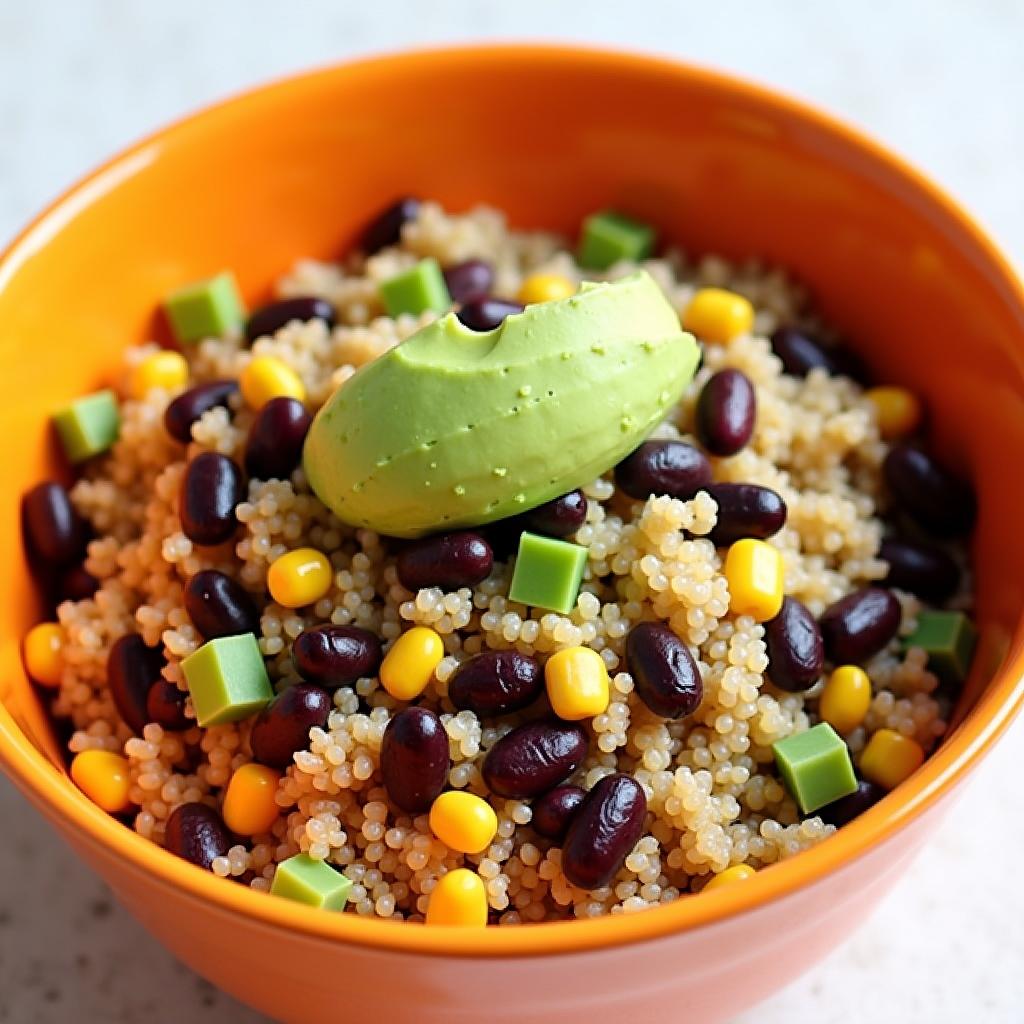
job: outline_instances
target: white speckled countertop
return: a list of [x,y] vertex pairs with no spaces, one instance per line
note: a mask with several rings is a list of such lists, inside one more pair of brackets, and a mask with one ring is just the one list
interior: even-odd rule
[[[865,1],[845,5],[789,0],[758,4],[698,4],[677,0],[562,0],[516,0],[377,0],[366,7],[342,0],[183,0],[136,3],[131,0],[0,0],[0,238],[5,240],[46,201],[96,162],[144,132],[209,100],[283,73],[365,52],[417,44],[485,38],[558,38],[660,51],[745,74],[805,97],[866,128],[933,175],[979,214],[1018,263],[1024,262],[1024,203],[1022,196],[1024,65],[1024,5],[1018,0]],[[849,1024],[862,1021],[941,1024],[954,1021],[1017,1022],[1024,1020],[1024,901],[1018,852],[1024,845],[1024,823],[1015,773],[1024,761],[1024,719],[981,768],[940,831],[885,905],[849,943],[788,989],[742,1017],[739,1024]],[[129,917],[8,784],[0,778],[0,1022],[102,1024],[255,1024],[266,1019],[240,1006],[179,965]]]

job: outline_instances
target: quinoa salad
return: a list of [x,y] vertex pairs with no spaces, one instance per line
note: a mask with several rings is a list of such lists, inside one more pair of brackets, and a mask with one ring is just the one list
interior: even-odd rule
[[433,202],[405,198],[377,214],[340,263],[302,259],[276,283],[273,298],[247,313],[229,271],[177,290],[164,304],[173,344],[129,347],[119,378],[53,415],[75,483],[42,482],[21,499],[26,550],[50,614],[25,637],[24,662],[67,739],[71,778],[88,797],[142,836],[225,880],[322,909],[439,925],[518,924],[634,912],[744,880],[821,842],[912,774],[940,741],[973,655],[971,580],[964,550],[975,516],[972,490],[928,451],[924,403],[909,389],[874,381],[781,269],[685,254],[636,218],[605,210],[585,218],[578,240],[512,229],[494,208],[449,213]]

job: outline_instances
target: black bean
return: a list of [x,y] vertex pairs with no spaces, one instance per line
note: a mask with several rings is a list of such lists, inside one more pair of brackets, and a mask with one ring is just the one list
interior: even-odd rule
[[172,438],[186,444],[190,442],[192,425],[208,410],[218,406],[227,407],[231,397],[238,389],[238,382],[234,380],[218,380],[196,386],[184,392],[169,403],[165,411],[164,420],[165,428]]
[[857,789],[852,793],[821,808],[817,813],[825,823],[840,827],[848,823],[882,799],[886,794],[885,790],[871,782],[860,780]]
[[479,533],[465,531],[437,535],[414,541],[402,549],[398,556],[396,566],[399,579],[406,588],[413,591],[428,587],[439,587],[446,591],[473,586],[486,578],[493,567],[493,553],[489,545]]
[[533,804],[531,823],[534,829],[539,835],[557,842],[562,841],[576,812],[586,796],[586,791],[575,785],[563,785],[551,790],[537,799]]
[[875,587],[867,587],[850,594],[831,605],[820,618],[819,622],[827,656],[834,665],[861,663],[883,648],[896,635],[901,619],[901,606],[891,591]]
[[180,731],[187,729],[195,723],[185,715],[186,694],[175,685],[162,677],[152,684],[147,696],[147,720],[161,725],[165,730]]
[[895,446],[890,450],[883,463],[884,478],[896,504],[925,530],[939,537],[959,537],[969,533],[974,524],[976,505],[972,488],[938,464],[931,456],[918,448],[903,444]]
[[802,329],[791,326],[781,326],[771,336],[771,345],[775,354],[782,362],[784,371],[792,376],[805,377],[813,369],[822,367],[830,376],[841,373],[839,362],[832,351],[822,345]]
[[217,812],[203,803],[186,803],[176,808],[167,820],[165,834],[165,846],[170,852],[209,871],[216,857],[226,856],[232,844],[231,836]]
[[581,489],[577,489],[545,503],[523,514],[520,518],[525,529],[531,532],[554,537],[566,537],[575,533],[585,522],[587,511],[587,500]]
[[81,601],[92,597],[99,588],[100,584],[99,580],[86,570],[84,566],[80,564],[70,567],[61,573],[56,583],[55,596],[58,602],[66,600],[75,601]]
[[331,303],[322,298],[310,296],[285,299],[263,306],[251,315],[247,323],[245,333],[247,342],[251,344],[261,337],[272,336],[283,327],[293,321],[307,322],[316,318],[327,322],[328,327],[333,327],[335,320],[335,310]]
[[489,293],[494,283],[494,272],[490,263],[480,259],[470,259],[444,269],[443,274],[448,289],[449,295],[453,302],[463,304],[473,300],[485,298]]
[[435,713],[423,707],[409,707],[396,714],[385,729],[380,754],[381,776],[389,797],[400,808],[410,814],[418,814],[427,810],[446,785],[449,766],[449,739],[442,723]]
[[616,466],[614,475],[617,486],[631,497],[644,500],[653,495],[667,495],[687,501],[711,483],[712,475],[710,464],[704,454],[691,445],[671,440],[653,440],[645,442]]
[[376,676],[383,657],[381,640],[373,632],[356,626],[327,624],[306,629],[295,639],[292,649],[292,657],[297,671],[307,681],[327,689],[333,689],[354,684],[358,679]]
[[58,483],[50,481],[37,484],[23,495],[21,505],[22,532],[27,552],[32,560],[44,563],[47,568],[62,568],[81,558],[85,551],[87,532],[85,524],[74,508],[66,489]]
[[600,888],[610,883],[641,836],[645,822],[647,803],[644,790],[633,777],[622,774],[613,774],[600,780],[587,794],[572,820],[563,846],[562,868],[567,880],[581,888],[591,890]]
[[279,396],[270,400],[260,409],[250,428],[245,451],[245,467],[249,476],[264,480],[274,479],[287,480],[300,462],[305,438],[312,422],[312,417],[303,403],[292,397]]
[[180,518],[184,534],[196,544],[207,546],[217,545],[231,538],[238,525],[234,511],[244,496],[244,483],[241,470],[230,458],[219,453],[207,451],[195,456],[188,465],[183,483],[180,504]]
[[118,639],[111,647],[107,661],[107,678],[110,695],[119,714],[129,728],[138,735],[142,734],[144,727],[149,721],[147,706],[148,695],[151,687],[160,677],[165,661],[161,650],[148,647],[139,634],[128,634]]
[[882,541],[878,556],[889,564],[889,571],[884,581],[888,586],[899,588],[935,604],[945,603],[956,591],[960,580],[960,569],[955,560],[942,548],[929,543],[890,538]]
[[470,710],[480,717],[489,717],[508,713],[528,707],[540,694],[544,687],[544,683],[540,665],[536,658],[513,650],[503,651],[486,651],[473,657],[459,666],[448,685],[448,696],[458,710]]
[[712,483],[706,489],[718,506],[716,525],[707,536],[716,546],[729,546],[737,540],[745,538],[766,539],[777,533],[785,524],[787,516],[787,507],[781,496],[772,489],[758,485],[741,483]]
[[457,317],[466,327],[476,331],[488,331],[497,328],[507,316],[522,312],[524,308],[521,304],[495,298],[474,299],[465,305],[457,312]]
[[294,753],[305,748],[309,741],[309,732],[312,727],[324,728],[333,705],[330,695],[323,688],[310,684],[302,683],[288,687],[260,712],[253,727],[250,738],[254,759],[267,766],[283,769],[292,764]]
[[483,762],[482,776],[490,791],[507,798],[526,799],[537,796],[565,781],[583,762],[588,748],[588,733],[580,723],[551,719],[531,722],[517,727],[497,741],[489,750]]
[[419,213],[420,201],[413,197],[403,197],[388,206],[364,229],[360,246],[365,255],[370,255],[388,246],[396,245],[401,240],[401,231],[404,224],[415,219]]
[[697,401],[695,424],[696,434],[701,443],[708,451],[717,456],[731,456],[746,446],[752,435],[756,418],[756,393],[750,380],[740,370],[729,368],[717,372],[705,384]]
[[699,669],[687,645],[667,625],[657,622],[642,622],[631,628],[626,641],[626,658],[630,673],[633,677],[637,695],[652,712],[665,718],[676,719],[693,713],[699,706],[703,697],[703,684]]
[[184,604],[193,624],[205,640],[249,633],[259,634],[260,616],[254,599],[239,582],[227,575],[215,570],[201,570],[190,579],[184,590]]
[[821,629],[806,606],[794,598],[785,597],[779,614],[765,625],[765,639],[769,661],[768,674],[774,686],[789,692],[802,692],[817,683],[823,669],[825,649]]

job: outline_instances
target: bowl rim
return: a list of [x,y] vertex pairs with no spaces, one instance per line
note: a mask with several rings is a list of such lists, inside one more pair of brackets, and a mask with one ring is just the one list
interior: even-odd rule
[[[947,794],[992,746],[1024,704],[1024,645],[1018,636],[974,709],[908,782],[822,844],[760,871],[743,885],[723,887],[698,899],[682,899],[636,914],[498,928],[428,928],[353,914],[326,914],[237,885],[231,885],[156,846],[96,807],[34,747],[0,702],[0,760],[17,785],[49,816],[67,824],[81,842],[123,859],[132,868],[189,899],[315,939],[410,954],[481,959],[565,954],[642,942],[701,927],[756,910],[839,871],[847,862],[892,838]],[[75,183],[31,221],[0,256],[0,289],[21,263],[50,239],[75,212],[157,157],[160,143],[185,138],[200,125],[284,94],[314,89],[359,70],[417,65],[428,72],[432,66],[457,62],[541,62],[600,69],[604,73],[641,73],[667,81],[687,80],[709,91],[779,111],[869,159],[877,171],[908,186],[955,231],[957,244],[972,250],[1011,301],[1024,310],[1024,287],[1008,260],[964,207],[922,173],[856,128],[815,107],[766,85],[664,56],[600,47],[531,42],[469,44],[408,49],[319,67],[232,94],[168,124],[126,148]]]

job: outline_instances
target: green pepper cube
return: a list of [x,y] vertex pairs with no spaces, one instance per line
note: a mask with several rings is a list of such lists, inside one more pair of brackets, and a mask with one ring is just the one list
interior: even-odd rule
[[923,648],[928,656],[928,668],[944,682],[954,685],[962,684],[968,675],[977,639],[976,629],[971,621],[962,611],[921,611],[917,617],[917,625],[913,633],[903,640],[904,650],[913,647]]
[[120,428],[120,416],[116,396],[112,390],[106,389],[78,399],[53,415],[54,423],[64,451],[71,462],[79,463],[105,451],[117,440]]
[[648,225],[612,211],[600,211],[584,219],[577,257],[582,267],[603,271],[620,260],[638,261],[650,256],[655,240],[655,230]]
[[251,716],[269,703],[274,695],[255,634],[248,634],[211,639],[183,660],[181,665],[197,716],[198,724],[203,727],[237,721]]
[[193,343],[206,338],[219,337],[242,326],[245,316],[245,309],[239,295],[233,275],[226,271],[211,278],[184,286],[167,297],[163,305],[177,341],[183,344]]
[[381,283],[379,287],[380,294],[389,316],[396,317],[404,313],[418,315],[427,310],[443,313],[450,307],[451,301],[440,266],[434,258],[425,258],[411,268]]
[[848,749],[845,743],[829,724],[821,723],[806,731],[789,737],[772,744],[777,766],[791,794],[796,800],[805,815],[856,791],[857,781]]
[[575,605],[587,558],[587,550],[581,546],[560,540],[525,532],[521,536],[510,591],[511,600],[535,607],[540,607],[566,615]]
[[307,854],[298,854],[280,863],[276,869],[270,890],[272,894],[301,903],[329,910],[343,910],[353,885],[351,880],[322,861],[311,857]]

